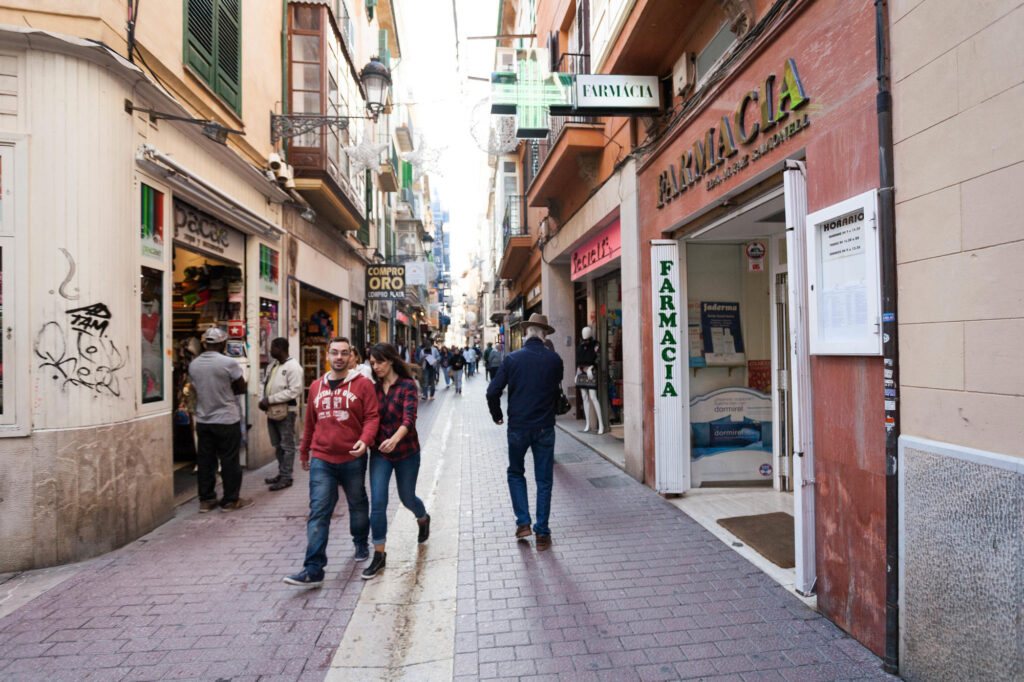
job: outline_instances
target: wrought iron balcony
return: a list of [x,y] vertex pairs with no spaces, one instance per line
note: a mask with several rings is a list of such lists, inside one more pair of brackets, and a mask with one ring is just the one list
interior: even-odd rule
[[514,195],[506,198],[506,206],[502,224],[503,230],[503,248],[507,250],[509,240],[513,237],[528,236],[529,234],[526,222],[526,197],[522,195]]

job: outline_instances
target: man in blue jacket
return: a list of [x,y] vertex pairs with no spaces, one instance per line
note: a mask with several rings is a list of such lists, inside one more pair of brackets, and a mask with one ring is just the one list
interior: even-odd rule
[[[509,464],[507,474],[512,504],[517,526],[514,537],[522,539],[536,532],[536,547],[539,552],[551,547],[551,532],[548,526],[553,478],[555,432],[555,402],[563,376],[563,362],[557,354],[543,346],[544,337],[556,331],[547,322],[546,315],[534,314],[523,324],[525,339],[524,348],[505,357],[490,383],[486,393],[489,409],[495,424],[504,424],[500,401],[501,393],[508,386],[508,425],[507,432]],[[532,450],[537,491],[536,519],[532,532],[524,464],[527,448]]]

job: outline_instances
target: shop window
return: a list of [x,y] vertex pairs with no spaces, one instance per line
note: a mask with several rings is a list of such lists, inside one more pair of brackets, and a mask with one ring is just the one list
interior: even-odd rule
[[261,292],[277,296],[279,292],[279,253],[275,250],[265,245],[260,244],[260,282]]
[[261,368],[265,368],[271,362],[270,349],[270,343],[279,336],[278,313],[279,305],[277,301],[261,298],[260,301],[259,352]]
[[185,0],[184,61],[236,113],[241,113],[241,0]]
[[142,404],[162,401],[164,397],[164,353],[163,314],[164,308],[163,285],[163,271],[143,266],[140,275],[141,321],[140,319],[141,337],[140,355],[141,359],[141,400]]
[[141,185],[141,198],[140,235],[142,243],[141,250],[141,256],[162,261],[164,254],[164,194],[145,184]]

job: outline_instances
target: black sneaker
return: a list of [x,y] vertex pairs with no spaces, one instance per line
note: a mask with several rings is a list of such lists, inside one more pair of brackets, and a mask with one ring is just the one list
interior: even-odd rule
[[423,520],[419,525],[418,539],[418,543],[423,543],[429,538],[430,526],[430,515],[426,514]]
[[364,561],[370,557],[368,545],[357,546],[354,556],[354,561]]
[[283,581],[290,585],[307,588],[317,588],[321,586],[323,582],[323,576],[316,578],[312,577],[307,569],[303,569],[301,572],[284,578]]
[[292,479],[288,479],[282,478],[269,486],[269,490],[272,491],[280,490],[289,487],[293,485]]
[[277,483],[281,480],[282,476],[278,475],[277,476],[265,478],[265,482],[267,485],[271,485]]
[[365,580],[369,580],[375,577],[385,568],[386,560],[386,552],[375,551],[371,563],[361,572],[361,578]]

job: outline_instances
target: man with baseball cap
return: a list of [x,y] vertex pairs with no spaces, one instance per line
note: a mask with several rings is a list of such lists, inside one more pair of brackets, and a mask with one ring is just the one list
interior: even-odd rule
[[195,389],[197,400],[195,416],[198,443],[197,454],[197,480],[201,514],[219,507],[215,488],[218,459],[220,463],[223,493],[219,506],[222,511],[234,511],[252,505],[254,500],[238,497],[242,481],[242,470],[239,462],[242,410],[237,396],[246,393],[246,384],[241,367],[236,360],[225,355],[227,333],[217,326],[207,329],[203,336],[204,351],[189,364],[189,379]]

